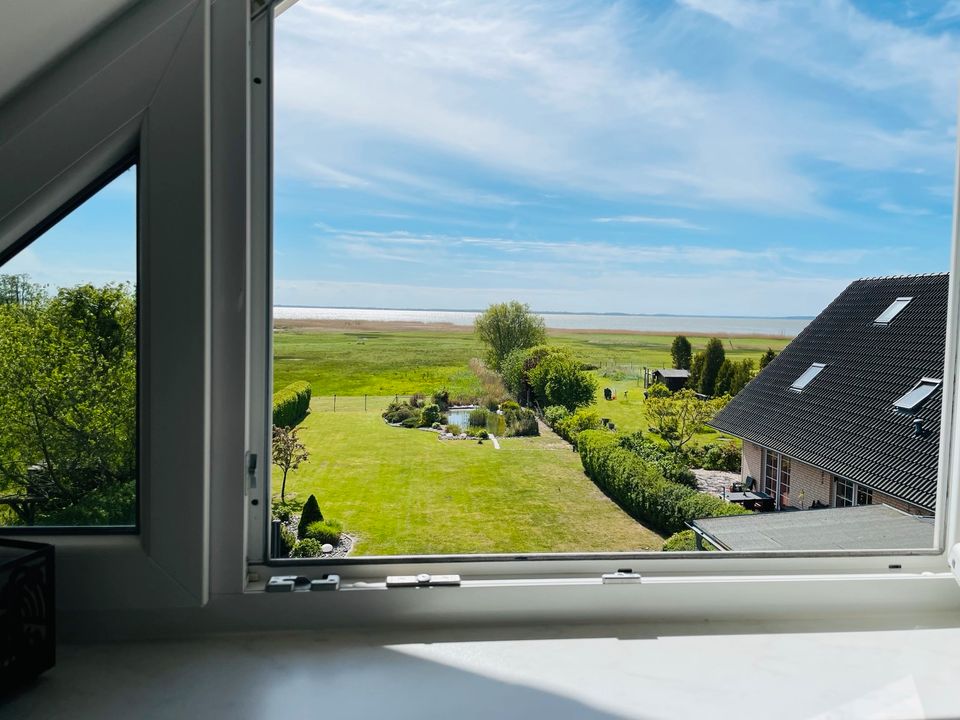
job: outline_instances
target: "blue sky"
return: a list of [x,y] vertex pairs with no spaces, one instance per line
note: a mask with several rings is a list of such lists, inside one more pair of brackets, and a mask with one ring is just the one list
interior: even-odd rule
[[960,43],[960,3],[700,0],[641,2],[436,2],[303,0],[278,18],[275,68],[276,300],[278,304],[475,308],[514,297],[540,310],[815,315],[850,279],[871,275],[945,271],[948,265]]
[[[515,297],[540,310],[761,315],[815,315],[853,277],[944,271],[948,263],[960,54],[960,3],[827,0],[701,0],[567,3],[302,0],[277,19],[275,111],[275,297],[278,304],[474,309]],[[49,285],[135,280],[135,179],[128,172],[2,269],[27,273]]]

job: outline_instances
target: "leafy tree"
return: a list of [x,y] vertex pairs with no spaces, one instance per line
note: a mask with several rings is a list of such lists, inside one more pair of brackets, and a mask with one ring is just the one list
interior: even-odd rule
[[657,397],[668,397],[672,394],[669,388],[665,384],[657,382],[659,383],[654,383],[646,390],[646,398]]
[[546,342],[546,331],[542,317],[532,314],[528,305],[514,301],[490,305],[486,311],[475,319],[474,327],[478,338],[488,346],[487,363],[494,370],[500,371],[504,360],[510,352],[518,348],[529,348]]
[[692,389],[683,389],[668,397],[656,397],[648,398],[645,404],[645,410],[656,432],[668,445],[672,450],[680,451],[693,437],[729,400],[728,396],[706,400],[700,400]]
[[704,352],[698,352],[693,357],[691,362],[690,375],[688,381],[687,387],[697,392],[700,391],[704,370],[706,358]]
[[507,389],[518,401],[527,402],[529,389],[526,370],[524,366],[527,358],[528,348],[516,348],[506,355],[501,365],[500,374]]
[[674,368],[690,370],[692,355],[692,346],[689,340],[684,336],[678,334],[673,341],[671,347],[671,354]]
[[137,464],[136,301],[128,285],[82,285],[48,296],[22,276],[0,276],[0,375],[0,500],[21,524],[131,524],[135,519],[135,493]]
[[559,405],[573,411],[580,407],[591,405],[595,400],[597,388],[597,383],[594,377],[580,369],[579,363],[571,361],[552,363],[549,373],[545,389],[546,400],[549,405]]
[[309,454],[304,444],[298,439],[298,429],[274,425],[273,430],[272,453],[272,462],[282,470],[283,474],[281,486],[281,503],[285,503],[285,488],[288,472],[297,469],[300,464],[308,460]]
[[772,348],[768,348],[761,358],[759,362],[759,369],[761,370],[765,368],[777,355],[777,354]]
[[735,395],[741,391],[753,377],[754,371],[753,359],[748,358],[738,361],[724,360],[717,377],[715,388],[715,395]]
[[699,385],[699,391],[703,394],[710,396],[716,394],[715,389],[717,376],[725,359],[725,353],[722,342],[719,338],[711,338],[707,344],[704,353],[703,367]]

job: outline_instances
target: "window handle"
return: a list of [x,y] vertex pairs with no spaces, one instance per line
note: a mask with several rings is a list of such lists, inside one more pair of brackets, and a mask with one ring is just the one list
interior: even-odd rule
[[256,474],[258,461],[258,457],[256,453],[247,451],[246,456],[246,466],[249,479],[249,488],[254,489],[257,487],[257,478]]

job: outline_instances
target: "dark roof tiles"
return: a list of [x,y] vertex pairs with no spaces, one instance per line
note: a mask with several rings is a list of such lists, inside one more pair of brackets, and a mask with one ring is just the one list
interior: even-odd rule
[[[948,286],[948,274],[863,279],[852,283],[710,422],[716,428],[835,474],[932,510],[936,495],[942,391],[939,387],[912,416],[894,411],[893,403],[924,377],[943,378]],[[913,296],[913,300],[887,325],[874,325],[874,321],[897,297]],[[801,392],[790,391],[791,384],[815,362],[828,366]],[[924,420],[922,437],[914,433],[913,417]]]

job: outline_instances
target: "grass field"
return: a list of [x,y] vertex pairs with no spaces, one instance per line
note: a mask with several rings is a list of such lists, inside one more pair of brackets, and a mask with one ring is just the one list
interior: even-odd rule
[[577,454],[552,433],[540,437],[503,439],[499,451],[489,442],[440,441],[435,433],[387,426],[379,416],[385,399],[368,399],[368,410],[326,411],[315,408],[301,425],[300,436],[311,450],[311,459],[288,477],[287,492],[302,501],[314,492],[325,515],[343,521],[345,530],[359,539],[353,555],[659,550],[663,539],[629,517],[597,489],[584,474]]

